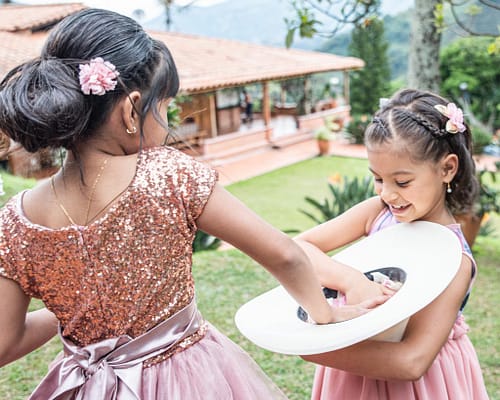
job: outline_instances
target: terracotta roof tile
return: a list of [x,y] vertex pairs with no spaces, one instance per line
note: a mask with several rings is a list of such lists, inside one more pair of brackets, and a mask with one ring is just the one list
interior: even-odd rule
[[30,30],[31,31],[43,28],[55,24],[63,18],[87,7],[81,3],[69,3],[65,4],[61,4],[39,5],[35,6],[27,5],[20,5],[14,4],[0,5],[0,30],[13,32],[16,31]]
[[33,34],[2,32],[0,30],[0,79],[11,69],[23,62],[33,58],[39,55],[43,46],[43,44],[48,34],[42,32]]
[[364,62],[359,58],[339,56],[327,53],[273,47],[223,39],[219,39],[167,32],[149,32],[152,36],[165,42],[171,51],[178,67],[181,80],[181,88],[186,91],[201,91],[268,80],[276,80],[301,76],[313,73],[341,70],[358,69],[364,67]]
[[[166,43],[173,55],[179,71],[182,91],[189,92],[199,92],[269,80],[277,80],[301,76],[314,73],[341,70],[358,69],[364,67],[364,62],[358,58],[338,56],[327,53],[273,47],[223,39],[219,39],[167,32],[149,32],[152,36]],[[0,78],[16,65],[39,55],[47,34],[43,32],[32,34],[25,32],[11,33],[0,30]],[[56,6],[32,6],[18,7],[25,9],[26,15],[38,16],[37,21],[48,20],[49,16],[61,15],[68,12],[65,4]],[[2,26],[3,13],[10,7],[0,7],[0,26]],[[20,26],[21,16],[17,19],[11,16],[11,20]],[[81,6],[76,3],[69,6]]]

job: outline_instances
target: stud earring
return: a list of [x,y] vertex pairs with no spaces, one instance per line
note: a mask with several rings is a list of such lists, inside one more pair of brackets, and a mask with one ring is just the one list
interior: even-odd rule
[[134,125],[132,129],[133,130],[129,130],[127,127],[126,130],[127,134],[132,135],[136,133],[137,131],[137,127]]
[[448,193],[452,193],[451,183],[449,182],[448,181],[447,186],[446,192]]

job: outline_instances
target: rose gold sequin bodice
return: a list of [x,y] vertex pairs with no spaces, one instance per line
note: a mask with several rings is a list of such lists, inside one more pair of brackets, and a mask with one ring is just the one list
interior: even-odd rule
[[124,334],[136,337],[170,316],[188,304],[194,295],[194,284],[191,272],[192,242],[196,229],[195,221],[202,211],[217,179],[215,171],[174,149],[163,147],[144,150],[138,156],[136,175],[128,188],[103,216],[87,226],[70,226],[55,230],[31,223],[23,214],[21,205],[22,193],[16,196],[0,211],[0,274],[17,282],[28,296],[42,299],[47,307],[56,314],[63,328],[63,335],[79,345],[86,345],[108,338]]

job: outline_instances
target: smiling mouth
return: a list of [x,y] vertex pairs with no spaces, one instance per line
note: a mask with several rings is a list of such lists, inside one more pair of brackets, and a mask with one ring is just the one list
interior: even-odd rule
[[406,209],[410,206],[408,205],[398,205],[400,206],[395,205],[391,205],[391,209],[395,211],[401,211]]

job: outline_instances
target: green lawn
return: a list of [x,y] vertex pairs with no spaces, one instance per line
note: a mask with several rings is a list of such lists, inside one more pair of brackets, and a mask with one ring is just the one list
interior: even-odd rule
[[322,199],[328,195],[328,180],[336,175],[345,176],[356,176],[363,177],[369,174],[368,169],[368,164],[366,160],[341,157],[317,157],[306,161],[294,164],[251,179],[236,183],[228,187],[229,191],[242,200],[251,208],[274,226],[284,231],[295,229],[302,231],[314,226],[314,222],[297,210],[301,208],[312,212],[314,210],[304,202],[304,196],[308,195],[314,198]]
[[[277,284],[269,274],[250,259],[237,250],[198,252],[193,256],[194,264],[193,268],[197,286],[198,304],[204,316],[223,332],[248,351],[270,377],[284,390],[291,400],[304,400],[309,398],[314,370],[314,366],[304,362],[297,357],[278,355],[258,348],[240,335],[233,322],[234,314],[240,305]],[[306,194],[319,199],[327,194],[327,179],[336,173],[343,175],[366,175],[366,161],[336,157],[325,157],[305,161],[231,186],[227,188],[267,220],[282,230],[295,229],[303,230],[313,225],[311,221],[297,210],[306,206],[303,199]],[[499,237],[478,237],[474,249],[479,267],[479,274],[466,311],[466,316],[471,328],[469,335],[475,346],[482,366],[488,390],[492,400],[500,400],[500,344],[498,333],[500,329],[500,294],[498,290],[500,261]],[[23,400],[45,373],[47,365],[60,349],[59,342],[55,339],[47,345],[25,358],[0,369],[0,399],[5,400]],[[32,307],[40,307],[40,302],[34,302]],[[497,215],[494,222],[497,226],[500,219]]]

